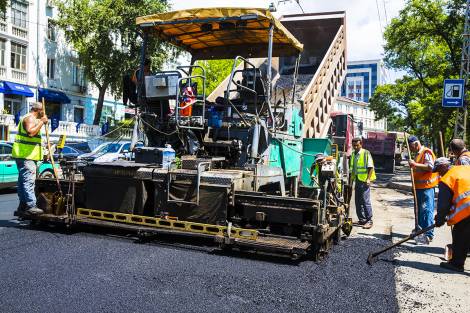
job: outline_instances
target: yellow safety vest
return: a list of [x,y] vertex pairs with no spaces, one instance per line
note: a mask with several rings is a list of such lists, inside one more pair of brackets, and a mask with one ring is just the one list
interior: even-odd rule
[[14,158],[32,160],[38,161],[43,159],[43,154],[41,140],[41,130],[33,137],[29,136],[24,128],[23,123],[24,119],[30,114],[28,114],[21,118],[18,127],[18,133],[16,134],[14,144],[13,143],[12,156]]
[[[355,150],[352,154],[350,158],[350,171],[354,178],[357,174],[357,179],[362,182],[366,182],[368,174],[368,169],[367,167],[368,161],[371,156],[369,151],[365,149],[361,149],[359,153],[359,155],[356,166],[356,174],[354,171],[354,161],[356,154]],[[375,171],[376,170],[372,169],[372,173],[370,179],[373,182],[376,178]]]

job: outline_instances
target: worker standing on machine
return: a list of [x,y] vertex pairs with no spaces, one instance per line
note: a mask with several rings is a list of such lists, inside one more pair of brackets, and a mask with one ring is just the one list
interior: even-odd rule
[[353,138],[352,143],[354,150],[350,159],[350,173],[351,173],[349,186],[352,186],[352,183],[355,183],[355,201],[356,211],[359,221],[357,223],[366,229],[370,229],[373,225],[372,216],[373,218],[370,196],[370,185],[376,178],[372,156],[368,150],[362,148],[362,138]]
[[[423,229],[433,224],[435,187],[438,185],[439,179],[439,175],[433,172],[434,162],[436,158],[432,150],[422,145],[416,136],[411,136],[407,138],[411,152],[417,153],[414,160],[409,159],[409,164],[413,171],[413,176],[416,192],[418,211],[418,224],[421,229]],[[432,229],[425,233],[424,243],[428,244],[433,240],[434,234],[434,230]]]
[[470,248],[470,166],[456,166],[452,167],[449,159],[443,157],[436,160],[433,170],[439,172],[441,179],[439,185],[439,190],[437,206],[437,213],[435,217],[435,225],[439,227],[445,224],[446,219],[449,226],[453,225],[452,232],[452,243],[453,255],[451,261],[439,263],[441,267],[455,271],[464,272],[464,264]]
[[465,143],[462,139],[454,139],[450,142],[449,146],[451,153],[455,156],[455,160],[454,165],[470,165],[470,150],[469,152],[466,148]]
[[43,159],[43,151],[41,137],[41,128],[48,123],[48,119],[43,110],[42,103],[38,102],[32,103],[30,112],[21,118],[18,127],[18,132],[15,138],[12,151],[12,157],[15,159],[19,173],[17,187],[17,191],[20,203],[15,215],[20,215],[25,213],[30,214],[41,214],[44,212],[36,206],[35,185],[37,162]]

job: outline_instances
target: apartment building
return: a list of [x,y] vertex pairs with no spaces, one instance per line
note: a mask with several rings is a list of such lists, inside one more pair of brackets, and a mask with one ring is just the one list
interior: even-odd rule
[[[86,127],[86,124],[92,124],[94,116],[98,92],[86,81],[76,53],[66,42],[62,32],[58,30],[54,20],[58,13],[51,0],[11,0],[11,4],[0,18],[0,110],[4,115],[0,121],[5,124],[12,121],[4,116],[14,116],[18,111],[22,115],[29,111],[29,103],[45,98],[46,110],[49,117],[59,119],[63,129],[74,130],[77,123],[81,125],[76,131],[94,129],[89,135],[98,133],[96,127]],[[125,108],[121,102],[115,100],[111,95],[106,95],[102,118],[111,117],[115,119],[122,119],[125,115]]]
[[[348,113],[353,115],[355,123],[355,134],[364,136],[370,131],[387,131],[387,123],[386,119],[381,119],[376,121],[374,112],[369,109],[368,103],[354,100],[349,98],[343,97],[338,97],[334,107],[334,111],[339,111],[344,113]],[[362,133],[358,126],[358,122],[362,122]]]

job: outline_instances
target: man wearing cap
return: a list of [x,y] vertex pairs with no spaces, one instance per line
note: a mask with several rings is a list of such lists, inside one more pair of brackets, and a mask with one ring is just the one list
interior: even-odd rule
[[436,228],[442,226],[446,220],[449,226],[453,225],[452,232],[452,245],[453,255],[451,261],[439,263],[441,267],[455,271],[464,272],[464,266],[467,254],[470,250],[470,166],[451,166],[450,161],[446,158],[438,158],[435,162],[433,171],[438,171],[442,179],[439,183],[439,190],[437,206],[437,213],[435,217]]
[[[414,160],[409,159],[409,164],[413,171],[413,179],[415,184],[418,210],[418,224],[420,228],[425,228],[433,224],[434,208],[434,199],[435,193],[434,189],[438,184],[439,180],[439,176],[437,173],[433,173],[434,162],[436,158],[432,150],[422,145],[416,136],[409,136],[408,141],[411,152],[417,153]],[[426,244],[433,240],[434,234],[434,230],[431,230],[425,233]]]
[[370,185],[376,178],[372,156],[368,150],[362,148],[362,139],[358,137],[352,140],[352,144],[354,149],[350,159],[350,181],[349,185],[351,186],[354,181],[355,185],[355,199],[356,213],[359,220],[358,224],[364,228],[369,229],[373,226],[372,215],[372,208],[370,198]]
[[42,160],[43,156],[41,137],[41,129],[48,121],[47,117],[44,112],[42,104],[39,102],[32,103],[30,112],[21,118],[18,127],[18,132],[15,138],[12,151],[12,157],[15,159],[19,173],[17,187],[17,191],[20,203],[15,215],[20,215],[25,213],[30,214],[41,214],[44,212],[36,206],[35,185],[37,161]]
[[470,165],[470,150],[469,152],[466,148],[465,143],[462,139],[454,139],[450,142],[449,147],[452,153],[455,157],[455,160],[454,165]]

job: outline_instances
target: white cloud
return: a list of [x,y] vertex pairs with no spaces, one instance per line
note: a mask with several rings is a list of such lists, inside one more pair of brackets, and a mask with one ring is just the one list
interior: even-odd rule
[[[348,60],[358,60],[377,59],[382,58],[384,41],[382,35],[383,29],[392,18],[397,16],[399,12],[404,6],[406,0],[331,0],[327,1],[321,0],[301,0],[300,3],[306,13],[324,12],[331,11],[346,11],[347,44]],[[214,0],[201,0],[183,1],[172,0],[172,8],[175,10],[204,7],[256,7],[267,8],[271,2],[278,3],[278,1],[254,0],[232,0],[228,1]],[[281,3],[278,7],[277,15],[297,13],[302,13],[299,7],[293,0],[289,3]]]

